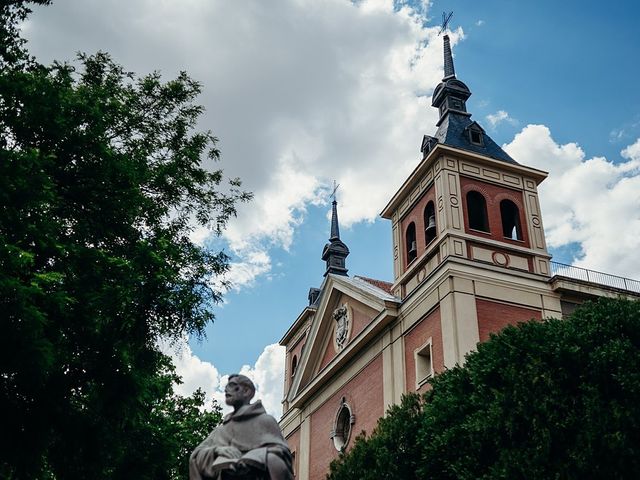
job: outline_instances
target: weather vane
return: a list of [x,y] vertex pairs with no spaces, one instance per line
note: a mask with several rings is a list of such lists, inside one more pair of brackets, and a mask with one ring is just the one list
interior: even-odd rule
[[331,197],[332,197],[335,202],[336,200],[336,192],[340,185],[335,183],[337,182],[334,179],[333,184],[333,190],[330,196]]
[[447,28],[450,21],[453,15],[453,10],[449,13],[443,12],[442,17],[442,24],[440,29],[438,33],[438,36],[442,34]]

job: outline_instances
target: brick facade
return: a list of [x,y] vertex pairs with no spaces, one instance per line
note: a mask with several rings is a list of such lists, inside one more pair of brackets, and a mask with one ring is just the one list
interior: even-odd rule
[[335,393],[311,415],[310,452],[312,452],[313,461],[309,467],[309,480],[323,480],[328,472],[329,463],[339,455],[334,446],[330,434],[334,427],[337,411],[344,396],[355,417],[355,423],[352,428],[348,449],[352,446],[355,438],[362,431],[371,432],[384,412],[383,395],[382,358],[379,354],[375,359]]
[[531,309],[482,299],[476,299],[476,303],[479,333],[481,342],[488,340],[491,333],[497,333],[508,325],[515,325],[518,323],[528,321],[532,319],[540,320],[542,317],[540,310]]

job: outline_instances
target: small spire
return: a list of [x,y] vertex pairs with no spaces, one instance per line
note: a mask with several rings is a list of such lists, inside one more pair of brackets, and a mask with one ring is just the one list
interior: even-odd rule
[[444,76],[443,80],[455,77],[455,72],[451,49],[449,36],[445,34],[443,38],[444,40]]
[[347,271],[345,259],[350,254],[348,247],[340,239],[338,218],[336,192],[339,186],[334,182],[334,188],[331,195],[333,197],[332,208],[331,229],[329,241],[324,247],[322,254],[322,258],[326,263],[326,269],[324,276],[330,273],[347,276]]
[[339,186],[334,179],[333,184],[333,188],[332,192],[330,196],[333,198],[332,207],[331,232],[329,241],[340,239],[338,219],[337,208],[337,197],[336,193]]
[[334,197],[332,204],[332,211],[331,228],[330,241],[337,240],[341,239],[340,238],[338,218],[337,207],[337,202]]

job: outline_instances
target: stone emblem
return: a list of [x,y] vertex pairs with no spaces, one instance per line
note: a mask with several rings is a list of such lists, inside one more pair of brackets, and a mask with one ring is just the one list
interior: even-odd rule
[[349,314],[347,305],[343,303],[343,305],[337,308],[333,313],[333,317],[336,322],[335,335],[335,341],[338,348],[341,349],[344,347],[348,338],[349,330]]

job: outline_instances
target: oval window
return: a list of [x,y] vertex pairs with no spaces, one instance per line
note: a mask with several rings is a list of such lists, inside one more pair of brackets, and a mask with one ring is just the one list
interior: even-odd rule
[[333,440],[334,446],[338,451],[343,451],[349,441],[351,430],[351,426],[354,422],[354,418],[348,405],[343,401],[338,411],[336,417],[335,428],[332,436]]

